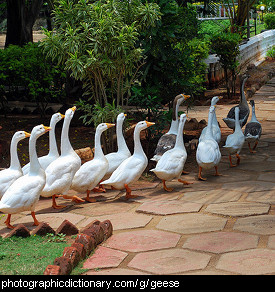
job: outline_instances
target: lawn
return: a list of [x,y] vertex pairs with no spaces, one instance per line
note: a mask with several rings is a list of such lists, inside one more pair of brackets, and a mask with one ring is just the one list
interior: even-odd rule
[[[5,238],[0,238],[0,275],[42,275],[48,265],[53,264],[56,257],[62,256],[65,247],[70,245],[64,238],[56,236],[46,237],[48,236],[43,237],[34,235],[26,238],[17,237]],[[83,264],[80,262],[78,266],[73,270],[73,274],[79,274],[84,271],[79,267]]]

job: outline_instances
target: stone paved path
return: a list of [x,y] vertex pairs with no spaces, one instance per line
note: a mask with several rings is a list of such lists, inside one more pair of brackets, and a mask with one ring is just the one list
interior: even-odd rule
[[[58,201],[68,207],[62,211],[56,212],[51,207],[51,199],[41,199],[37,207],[37,220],[48,222],[53,228],[57,228],[65,218],[81,229],[95,219],[110,219],[114,228],[114,233],[107,241],[100,245],[84,264],[88,275],[107,275],[176,274],[208,275],[253,274],[275,274],[275,181],[274,177],[275,163],[275,77],[254,94],[257,116],[263,127],[263,134],[256,154],[250,154],[246,144],[241,153],[241,164],[235,168],[230,168],[228,158],[223,148],[220,166],[221,177],[212,176],[213,171],[206,172],[207,182],[197,181],[197,168],[183,178],[194,183],[186,187],[174,181],[167,184],[175,189],[172,193],[163,192],[161,183],[140,181],[134,187],[134,192],[138,197],[127,202],[123,200],[124,192],[108,190],[106,195],[110,200],[95,203],[74,205],[67,201]],[[217,116],[222,128],[222,145],[230,131],[222,120],[231,106],[217,105]],[[30,228],[33,221],[28,212],[12,216],[12,224],[24,223]],[[207,119],[208,107],[196,107],[190,111],[189,117],[202,118]],[[0,233],[7,233],[2,218],[0,222]]]

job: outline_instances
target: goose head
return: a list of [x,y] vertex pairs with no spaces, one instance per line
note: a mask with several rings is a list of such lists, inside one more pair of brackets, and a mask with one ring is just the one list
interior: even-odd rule
[[23,131],[18,131],[13,135],[15,136],[13,136],[16,141],[19,141],[31,136],[31,134],[27,132]]
[[115,124],[107,123],[101,123],[97,126],[96,131],[100,133],[101,133],[108,129],[109,128],[110,128],[114,126],[115,126]]
[[51,130],[51,127],[47,127],[42,124],[40,125],[38,125],[33,128],[31,133],[31,137],[37,138],[49,131]]
[[65,118],[65,115],[62,114],[58,112],[58,113],[53,114],[51,119],[55,124],[61,120],[61,119]]
[[126,116],[127,116],[127,114],[121,113],[117,116],[117,124],[119,122],[123,122],[124,121]]
[[67,109],[65,113],[65,119],[72,119],[76,110],[76,106],[74,106],[74,107]]
[[177,109],[183,101],[188,99],[189,97],[190,99],[190,95],[180,94],[176,96],[173,103],[173,120],[177,120],[177,115],[176,117]]
[[146,121],[141,121],[137,123],[135,127],[135,129],[141,131],[153,125],[155,125],[155,123]]
[[187,115],[185,114],[181,114],[180,117],[180,122],[182,122],[186,120],[187,119]]
[[212,106],[216,105],[219,100],[223,98],[222,96],[214,96],[211,101],[211,106]]

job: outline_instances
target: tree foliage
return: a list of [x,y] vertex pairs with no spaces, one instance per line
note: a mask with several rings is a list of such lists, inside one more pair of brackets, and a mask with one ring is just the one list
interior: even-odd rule
[[90,96],[93,101],[103,107],[108,103],[112,103],[114,99],[117,105],[124,105],[126,102],[125,97],[131,86],[137,78],[140,67],[144,64],[143,50],[137,43],[141,31],[154,25],[157,20],[160,19],[160,13],[157,5],[153,3],[148,3],[142,4],[140,0],[101,0],[94,2],[83,0],[76,1],[60,0],[55,3],[53,14],[55,26],[54,31],[44,30],[46,37],[42,43],[43,49],[46,55],[57,61],[60,64],[64,64],[66,69],[74,78],[83,82],[86,94]]

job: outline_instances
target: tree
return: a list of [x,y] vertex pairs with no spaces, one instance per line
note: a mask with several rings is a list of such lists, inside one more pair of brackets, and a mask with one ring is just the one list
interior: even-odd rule
[[238,0],[238,3],[233,2],[235,1],[229,0],[223,0],[222,3],[230,20],[231,30],[232,33],[237,33],[241,35],[243,32],[246,19],[247,21],[247,16],[251,8],[257,0]]
[[5,47],[11,44],[16,45],[22,46],[27,43],[33,41],[33,36],[32,31],[34,23],[37,18],[43,3],[43,0],[7,0],[7,32],[6,36]]
[[107,103],[112,103],[114,99],[117,105],[123,105],[126,103],[125,98],[132,84],[136,81],[140,67],[144,64],[143,51],[137,42],[141,31],[150,27],[161,17],[157,5],[153,3],[148,3],[142,4],[140,0],[135,0],[131,1],[125,0],[100,0],[93,3],[87,0],[71,1],[57,1],[53,13],[55,24],[55,31],[44,30],[46,36],[43,40],[41,44],[47,56],[56,60],[60,64],[64,64],[66,69],[72,77],[83,82],[86,94],[92,98],[91,103],[97,103],[103,108]]

